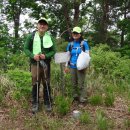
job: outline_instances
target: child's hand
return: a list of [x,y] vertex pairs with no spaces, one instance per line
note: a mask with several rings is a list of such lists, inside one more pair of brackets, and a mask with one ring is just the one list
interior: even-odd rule
[[69,73],[70,71],[70,69],[66,67],[64,70],[64,73]]

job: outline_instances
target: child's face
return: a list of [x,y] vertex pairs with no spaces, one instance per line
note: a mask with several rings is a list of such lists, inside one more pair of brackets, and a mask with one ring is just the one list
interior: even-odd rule
[[73,31],[72,36],[74,40],[78,40],[81,36],[81,34],[79,33],[74,32]]

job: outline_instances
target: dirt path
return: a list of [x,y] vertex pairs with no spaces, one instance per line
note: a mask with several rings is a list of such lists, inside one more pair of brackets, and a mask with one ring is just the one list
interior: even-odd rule
[[[75,103],[71,106],[71,110],[70,111],[67,115],[63,117],[59,117],[55,112],[53,112],[50,114],[45,113],[44,110],[41,110],[38,115],[37,117],[40,121],[40,117],[43,121],[38,122],[31,113],[30,108],[26,109],[23,109],[18,106],[17,107],[15,103],[15,107],[11,106],[10,108],[8,107],[0,107],[0,130],[38,130],[36,129],[40,130],[44,129],[51,130],[51,125],[53,125],[53,121],[57,123],[57,125],[59,125],[59,130],[81,130],[79,129],[85,130],[89,129],[93,130],[97,130],[96,123],[95,118],[96,120],[96,111],[99,110],[99,109],[104,111],[106,115],[106,118],[112,122],[113,122],[113,124],[111,130],[129,130],[130,128],[130,113],[128,110],[128,102],[120,98],[116,98],[115,102],[113,107],[97,106],[93,106],[89,104],[85,105],[81,105],[77,103]],[[72,117],[72,111],[74,110],[86,111],[91,114],[90,115],[93,120],[89,125],[83,125],[78,121],[73,120]],[[129,124],[125,124],[125,121],[129,121]],[[47,122],[51,122],[50,124]],[[61,123],[61,127],[59,124]],[[58,126],[56,128],[56,130],[57,130]],[[68,124],[67,126],[64,125]]]

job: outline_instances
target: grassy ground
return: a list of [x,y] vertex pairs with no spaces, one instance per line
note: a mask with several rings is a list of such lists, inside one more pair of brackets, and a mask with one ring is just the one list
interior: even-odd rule
[[[56,85],[52,85],[53,88],[52,91],[54,98],[54,103],[52,112],[48,113],[44,110],[42,95],[42,91],[40,91],[40,108],[39,112],[35,115],[31,113],[31,96],[30,94],[29,98],[21,97],[21,99],[17,98],[13,98],[15,97],[11,95],[14,95],[15,91],[11,91],[11,88],[8,92],[4,97],[0,106],[0,130],[129,130],[130,128],[130,102],[128,97],[129,93],[129,91],[125,92],[123,92],[119,89],[109,85],[105,87],[101,82],[103,82],[101,76],[98,77],[97,80],[91,81],[88,79],[92,76],[90,75],[87,77],[88,81],[87,83],[89,87],[88,88],[87,94],[89,98],[88,97],[88,102],[85,104],[81,104],[78,102],[74,102],[66,100],[63,100],[60,102],[56,102],[57,98],[61,93],[60,89]],[[77,110],[81,112],[81,116],[77,119],[76,120],[73,116],[73,110]],[[114,98],[109,95],[107,99],[106,97],[109,92],[114,94]],[[63,97],[65,99],[67,98],[69,94]],[[68,89],[67,86],[65,91],[69,91],[69,87]],[[65,101],[66,101],[70,102],[67,105]],[[66,110],[64,114],[62,110]],[[60,109],[62,111],[60,111],[56,109]],[[68,107],[70,109],[65,109]],[[6,79],[6,83],[8,82]],[[71,99],[70,96],[69,99]]]
[[[21,102],[10,101],[8,105],[9,106],[1,106],[0,109],[0,130],[99,130],[97,129],[104,130],[106,129],[111,130],[129,130],[130,128],[130,114],[128,110],[128,104],[129,102],[120,97],[116,97],[114,104],[115,105],[111,107],[101,106],[94,106],[89,103],[85,104],[80,104],[77,102],[72,103],[70,109],[66,115],[62,116],[55,111],[55,104],[53,107],[53,111],[49,113],[45,112],[43,105],[42,107],[41,105],[40,110],[37,114],[33,115],[31,112],[31,106],[30,102],[23,101],[20,103]],[[89,113],[89,114],[88,118],[83,118],[75,119],[73,116],[73,110],[78,110],[83,113],[80,115],[84,115],[85,112]],[[104,114],[104,116],[100,117],[100,115],[98,115],[98,111],[102,111]],[[28,105],[23,107],[22,106],[27,103],[29,103],[29,107]]]
[[[88,96],[88,102],[85,104],[81,104],[78,102],[72,102],[70,94],[71,92],[70,75],[65,75],[65,91],[64,89],[65,95],[63,100],[56,100],[62,93],[60,89],[61,85],[61,81],[64,79],[60,79],[60,73],[59,69],[55,67],[55,71],[52,69],[52,94],[54,97],[54,103],[52,112],[48,113],[44,110],[42,95],[42,91],[40,91],[40,109],[38,113],[34,115],[31,111],[31,92],[29,93],[27,98],[20,94],[18,90],[13,88],[13,84],[6,78],[1,77],[0,84],[1,82],[0,90],[1,94],[0,99],[1,102],[0,107],[0,130],[130,130],[130,103],[129,96],[130,98],[129,86],[126,82],[122,82],[118,83],[114,81],[111,82],[101,74],[97,75],[92,71],[90,70],[87,71],[88,74],[86,80],[87,91],[86,93]],[[81,116],[77,119],[73,117],[73,110],[77,110],[81,112]]]

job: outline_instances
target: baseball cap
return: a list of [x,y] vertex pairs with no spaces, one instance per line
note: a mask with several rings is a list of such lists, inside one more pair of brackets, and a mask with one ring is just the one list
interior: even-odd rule
[[72,31],[72,32],[81,33],[81,28],[79,27],[74,27]]
[[48,25],[48,20],[45,18],[40,18],[38,21],[38,23],[43,22],[47,23]]

